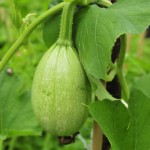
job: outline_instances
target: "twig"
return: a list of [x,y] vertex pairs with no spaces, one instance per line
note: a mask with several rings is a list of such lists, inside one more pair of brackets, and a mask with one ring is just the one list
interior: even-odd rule
[[101,129],[97,123],[97,122],[94,121],[93,128],[93,137],[92,150],[102,150],[103,138],[103,133]]

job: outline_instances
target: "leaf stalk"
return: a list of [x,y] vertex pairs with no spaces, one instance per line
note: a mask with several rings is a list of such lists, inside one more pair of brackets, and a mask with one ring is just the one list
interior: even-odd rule
[[129,90],[125,79],[123,75],[123,65],[125,57],[126,52],[127,38],[125,34],[121,36],[121,48],[118,60],[117,67],[117,76],[119,80],[121,87],[123,95],[123,99],[128,100],[129,98]]

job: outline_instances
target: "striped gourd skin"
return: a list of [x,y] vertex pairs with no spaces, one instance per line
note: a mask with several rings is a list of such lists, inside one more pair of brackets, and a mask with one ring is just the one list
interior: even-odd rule
[[88,115],[87,107],[84,105],[87,105],[90,99],[90,87],[89,82],[85,74],[77,56],[72,48],[68,46],[68,47],[65,46],[53,45],[53,47],[48,50],[41,60],[36,70],[33,82],[32,91],[32,99],[33,109],[42,127],[47,131],[54,135],[61,136],[68,136],[73,134],[77,132],[81,127],[85,121]]

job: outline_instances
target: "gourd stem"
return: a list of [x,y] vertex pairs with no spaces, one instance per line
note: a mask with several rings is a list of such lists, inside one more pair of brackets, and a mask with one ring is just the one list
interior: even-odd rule
[[68,2],[68,4],[67,2],[65,6],[64,6],[62,15],[61,20],[60,35],[59,39],[58,40],[59,42],[65,44],[64,42],[71,44],[70,43],[72,44],[72,31],[73,17],[76,4],[75,2]]
[[126,42],[127,40],[126,35],[122,35],[121,38],[121,48],[118,60],[117,67],[117,76],[119,80],[123,94],[123,98],[126,100],[130,99],[129,98],[129,92],[127,84],[125,78],[124,78],[122,70],[123,70],[123,65],[125,57],[126,51],[126,44],[127,46]]
[[67,2],[63,2],[59,4],[48,10],[41,15],[37,18],[30,24],[28,28],[26,28],[26,29],[16,41],[10,48],[3,58],[0,63],[0,73],[2,70],[14,54],[24,42],[36,27],[40,24],[48,17],[53,15],[61,10],[66,3]]

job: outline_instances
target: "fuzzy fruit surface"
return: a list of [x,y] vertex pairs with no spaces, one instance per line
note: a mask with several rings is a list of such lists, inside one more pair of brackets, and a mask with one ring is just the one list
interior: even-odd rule
[[90,85],[88,80],[77,56],[74,49],[70,46],[58,45],[54,44],[45,54],[41,60],[36,70],[33,82],[32,91],[32,99],[33,109],[42,127],[47,131],[54,135],[61,136],[69,136],[77,132],[81,127],[85,121],[88,115],[87,107],[85,105],[89,104],[90,96]]

